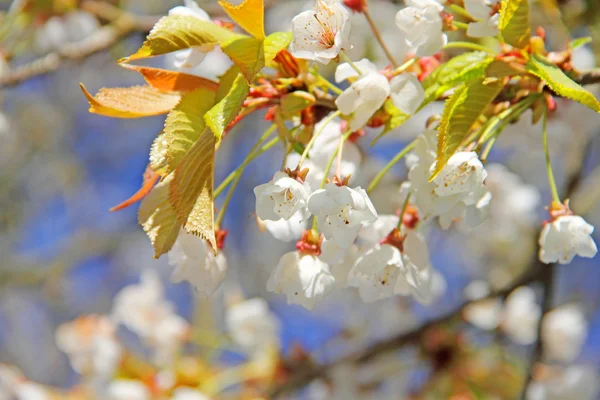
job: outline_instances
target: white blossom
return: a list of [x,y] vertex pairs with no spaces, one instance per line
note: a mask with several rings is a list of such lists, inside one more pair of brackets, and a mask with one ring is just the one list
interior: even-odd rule
[[365,190],[359,187],[353,189],[346,186],[338,186],[334,183],[328,183],[325,187],[314,192],[310,197],[308,203],[308,207],[312,214],[316,216],[318,220],[319,227],[326,238],[334,241],[340,246],[347,249],[354,242],[361,227],[366,224],[371,223],[377,220],[377,213],[368,196]]
[[576,255],[587,258],[593,258],[597,252],[597,247],[591,235],[593,233],[594,227],[586,222],[582,217],[575,215],[561,216],[546,224],[542,230],[539,240],[540,249],[539,253],[539,257],[541,261],[547,264],[557,262],[561,264],[569,264]]
[[[342,130],[341,121],[337,119],[332,120],[324,126],[322,125],[326,122],[324,118],[314,126],[314,132],[321,132],[317,137],[308,153],[308,157],[304,162],[302,168],[308,168],[309,172],[306,178],[306,182],[313,188],[319,187],[325,175],[325,171],[331,155],[339,146]],[[349,140],[345,140],[342,149],[342,157],[340,167],[340,175],[344,177],[357,174],[361,165],[362,159],[361,151],[357,145]],[[288,155],[286,166],[288,168],[293,169],[297,166],[301,156],[295,152]],[[332,179],[336,172],[333,168],[329,173],[328,178]]]
[[152,397],[150,390],[140,381],[121,379],[110,382],[106,388],[106,396],[107,400],[150,400]]
[[541,316],[541,307],[537,304],[535,292],[532,288],[525,286],[516,289],[510,294],[506,300],[502,326],[504,330],[512,340],[521,345],[526,345],[534,343],[537,338],[537,328],[539,320]]
[[467,35],[471,37],[477,37],[496,36],[498,33],[498,28],[499,16],[498,12],[494,10],[499,1],[500,0],[465,0],[465,7],[469,14],[478,21],[469,24],[467,31]]
[[251,355],[260,353],[270,348],[277,348],[279,345],[279,333],[280,327],[279,322],[276,317],[269,309],[268,304],[264,299],[258,298],[253,298],[233,305],[227,310],[226,319],[226,323],[228,331],[235,343],[241,347],[245,352]]
[[335,283],[335,278],[331,273],[328,265],[320,260],[319,258],[311,255],[303,255],[296,251],[283,255],[269,278],[267,285],[267,289],[272,292],[285,294],[287,298],[288,304],[298,304],[310,310],[332,290]]
[[297,58],[313,60],[327,65],[332,59],[336,58],[343,49],[348,46],[348,39],[350,32],[349,12],[340,4],[338,0],[316,0],[313,10],[307,10],[297,15],[292,21],[292,26],[293,40],[290,46],[291,54]]
[[546,314],[543,319],[541,332],[543,344],[543,348],[546,354],[550,359],[567,363],[574,361],[581,351],[587,335],[588,325],[583,311],[579,305],[575,304],[569,304],[557,308]]
[[303,220],[307,219],[310,215],[307,208],[307,203],[311,190],[307,182],[302,183],[290,177],[284,172],[278,171],[270,182],[257,186],[254,190],[256,198],[256,212],[259,218],[266,220],[276,221],[282,218],[288,220],[299,211]]
[[106,378],[112,376],[121,358],[121,347],[115,336],[115,326],[109,318],[104,316],[91,315],[81,317],[73,321],[59,326],[56,332],[56,343],[58,348],[69,356],[69,360],[73,370],[80,374]]
[[268,232],[276,239],[285,242],[295,242],[300,238],[304,230],[308,229],[308,222],[304,217],[305,213],[300,210],[295,213],[290,219],[286,220],[282,218],[276,221],[266,220],[260,220]]
[[171,362],[174,355],[178,351],[189,331],[189,324],[181,317],[174,313],[173,306],[164,296],[163,288],[159,279],[155,272],[148,270],[143,273],[139,284],[130,285],[122,289],[115,297],[113,307],[112,316],[115,322],[123,325],[138,336],[150,347],[154,350],[154,357],[157,364],[167,364]]
[[432,0],[414,0],[407,2],[409,6],[399,11],[396,15],[396,23],[401,32],[401,39],[407,47],[419,57],[430,56],[438,52],[447,42],[447,36],[442,32],[443,23],[439,13],[443,10],[443,6],[437,2]]
[[190,282],[195,287],[197,291],[208,297],[212,295],[220,286],[225,276],[227,269],[227,262],[223,253],[219,251],[217,255],[214,254],[213,250],[207,241],[195,235],[188,233],[181,229],[176,241],[168,255],[169,264],[175,266],[175,268],[171,276],[171,280],[176,283],[181,282],[185,280]]
[[597,369],[592,366],[580,365],[570,365],[563,370],[552,374],[544,380],[532,382],[527,389],[526,396],[527,400],[597,400],[600,389],[599,379]]
[[[195,68],[204,60],[208,52],[214,49],[215,45],[213,44],[207,44],[209,45],[195,46],[187,49],[181,50],[175,53],[175,59],[173,62],[174,67],[178,69],[189,68]],[[203,21],[210,21],[209,15],[193,0],[184,0],[184,6],[178,6],[171,9],[168,14],[170,16],[191,16]]]
[[340,64],[336,70],[335,79],[338,83],[350,78],[357,78],[335,101],[338,108],[344,115],[351,116],[349,123],[350,129],[354,131],[364,127],[373,115],[384,103],[391,91],[390,84],[386,76],[379,72],[377,68],[372,62],[367,59],[363,59],[355,64],[362,74],[361,75],[351,66],[347,63]]
[[437,216],[443,229],[448,229],[454,221],[464,221],[470,229],[480,225],[486,220],[491,198],[491,194],[484,185],[487,174],[475,152],[458,152],[454,154],[433,181],[429,183],[429,178],[435,167],[437,142],[435,130],[428,130],[419,137],[414,151],[407,156],[406,162],[409,172],[410,190],[412,194],[411,200],[418,208],[424,221]]
[[472,302],[465,307],[463,314],[465,320],[480,329],[487,330],[494,330],[500,325],[503,307],[502,302],[499,298],[484,298],[490,294],[489,284],[484,281],[475,280],[468,284],[465,288],[463,292],[466,298]]
[[172,395],[171,400],[210,400],[210,397],[195,389],[188,387],[179,387],[174,390]]
[[423,87],[417,78],[412,74],[404,73],[391,79],[390,84],[391,91],[390,93],[390,97],[394,105],[402,112],[410,115],[416,112],[419,107],[424,101],[425,95]]

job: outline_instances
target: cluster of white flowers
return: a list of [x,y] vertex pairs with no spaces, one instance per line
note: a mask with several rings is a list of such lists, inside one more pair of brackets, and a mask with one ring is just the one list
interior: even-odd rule
[[35,46],[38,52],[43,53],[60,50],[66,43],[70,43],[82,41],[94,33],[101,26],[94,15],[88,12],[80,10],[76,10],[68,13],[63,16],[54,16],[48,19],[41,28],[36,31],[35,40]]

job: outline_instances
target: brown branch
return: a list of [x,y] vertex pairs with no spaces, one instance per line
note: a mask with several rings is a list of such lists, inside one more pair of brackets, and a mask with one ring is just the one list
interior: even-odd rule
[[498,297],[505,297],[518,287],[530,284],[538,281],[538,273],[542,265],[537,260],[535,264],[527,273],[510,285],[504,288],[491,292],[486,298],[473,301],[466,302],[456,309],[444,315],[426,322],[418,328],[409,332],[400,334],[391,338],[377,342],[370,346],[329,363],[318,366],[311,365],[307,368],[295,372],[291,379],[279,386],[272,389],[267,398],[274,398],[305,386],[317,378],[325,377],[337,366],[350,363],[358,364],[368,362],[380,355],[384,354],[410,344],[418,343],[422,338],[424,333],[437,325],[449,323],[458,318],[462,313],[465,308],[475,302]]

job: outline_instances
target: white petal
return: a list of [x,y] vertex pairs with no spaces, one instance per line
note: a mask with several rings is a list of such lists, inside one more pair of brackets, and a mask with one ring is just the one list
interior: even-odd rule
[[416,111],[422,103],[424,99],[424,91],[422,86],[418,79],[412,74],[405,73],[395,77],[390,81],[391,91],[390,96],[395,106],[403,112],[410,115]]

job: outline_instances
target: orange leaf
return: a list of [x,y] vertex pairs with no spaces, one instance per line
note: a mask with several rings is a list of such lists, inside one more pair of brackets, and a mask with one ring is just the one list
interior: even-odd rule
[[140,73],[149,85],[161,91],[172,92],[174,91],[183,93],[193,91],[200,88],[205,88],[216,92],[218,87],[218,83],[208,79],[193,75],[184,73],[156,68],[140,66],[122,63],[121,66],[130,70]]
[[111,212],[121,210],[128,207],[133,204],[137,202],[142,200],[152,189],[160,177],[161,176],[154,171],[148,166],[145,171],[143,177],[143,183],[141,188],[132,196],[128,199],[116,206],[110,209]]
[[180,95],[176,93],[163,92],[151,86],[137,86],[126,88],[102,88],[94,97],[87,91],[83,84],[79,83],[81,88],[90,105],[89,112],[101,115],[120,118],[135,118],[165,114],[167,113],[177,105],[180,99]]

